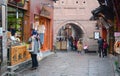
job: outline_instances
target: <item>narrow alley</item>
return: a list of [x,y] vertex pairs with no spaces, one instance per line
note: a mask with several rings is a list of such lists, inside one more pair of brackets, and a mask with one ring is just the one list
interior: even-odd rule
[[[0,0],[0,76],[120,76],[120,62],[120,0]],[[83,49],[86,53],[79,54]],[[97,51],[100,55],[98,57]],[[37,58],[40,57],[40,59]],[[39,66],[38,64],[39,61]]]
[[99,58],[97,54],[98,53],[93,53],[81,54],[81,55],[76,52],[70,51],[66,52],[57,52],[57,53],[50,56],[46,58],[39,62],[39,67],[35,70],[33,70],[27,69],[23,71],[18,73],[18,76],[115,76],[114,69],[113,70],[113,65],[110,58],[109,57]]

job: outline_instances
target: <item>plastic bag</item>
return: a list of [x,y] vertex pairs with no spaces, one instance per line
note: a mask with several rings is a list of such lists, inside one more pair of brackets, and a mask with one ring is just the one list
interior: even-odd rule
[[43,55],[40,51],[38,54],[37,52],[37,60],[40,61],[42,59]]

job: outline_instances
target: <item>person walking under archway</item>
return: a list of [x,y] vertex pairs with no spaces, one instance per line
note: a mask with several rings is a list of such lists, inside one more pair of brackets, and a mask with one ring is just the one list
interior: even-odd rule
[[77,43],[77,52],[80,53],[82,52],[83,48],[83,46],[81,40],[79,39]]
[[100,37],[99,36],[98,43],[98,49],[99,57],[101,57],[101,54],[104,58],[103,51],[103,42],[104,40]]

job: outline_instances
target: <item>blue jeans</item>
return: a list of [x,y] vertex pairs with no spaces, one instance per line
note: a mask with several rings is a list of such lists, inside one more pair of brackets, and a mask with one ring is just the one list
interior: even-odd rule
[[44,41],[44,33],[40,33],[39,36],[40,36],[40,40],[43,45]]
[[37,54],[32,54],[31,52],[32,63],[32,67],[38,67]]

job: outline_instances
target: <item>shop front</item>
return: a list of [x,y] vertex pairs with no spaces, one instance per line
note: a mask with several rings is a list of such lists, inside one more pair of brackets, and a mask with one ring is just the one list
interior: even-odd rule
[[[16,66],[19,67],[15,69],[19,69],[18,68],[20,69],[19,65],[22,64],[23,64],[27,61],[30,60],[30,55],[28,50],[27,47],[28,44],[27,43],[28,38],[30,34],[26,34],[29,32],[30,32],[29,25],[29,15],[28,10],[30,9],[27,9],[29,2],[25,0],[8,0],[7,19],[8,19],[7,22],[7,28],[6,26],[7,30],[7,60],[8,70],[9,68],[11,72],[11,69],[16,67]],[[11,67],[11,66],[15,66],[15,67]]]
[[46,0],[42,0],[38,1],[40,0],[34,0],[36,1],[31,0],[30,3],[30,22],[32,29],[33,27],[32,26],[36,27],[35,23],[36,24],[37,22],[37,29],[40,36],[41,37],[42,45],[41,51],[46,52],[47,51],[51,51],[53,48],[53,1],[52,0],[48,0],[44,1]]

